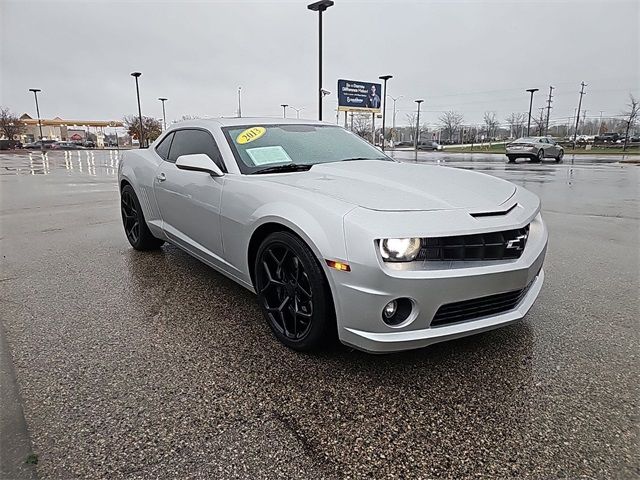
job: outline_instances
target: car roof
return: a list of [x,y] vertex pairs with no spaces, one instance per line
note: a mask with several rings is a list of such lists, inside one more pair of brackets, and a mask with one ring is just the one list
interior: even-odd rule
[[173,124],[171,128],[178,128],[190,126],[196,126],[212,128],[219,128],[231,126],[260,125],[296,124],[305,124],[330,125],[335,126],[335,123],[325,122],[316,120],[300,119],[290,119],[267,117],[221,117],[217,118],[211,118],[187,120]]

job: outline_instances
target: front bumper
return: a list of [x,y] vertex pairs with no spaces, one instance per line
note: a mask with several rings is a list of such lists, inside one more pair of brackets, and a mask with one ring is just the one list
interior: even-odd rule
[[[539,213],[535,218],[526,220],[531,225],[527,244],[520,258],[516,260],[492,262],[458,262],[427,269],[394,269],[382,263],[374,254],[369,257],[363,252],[349,257],[352,272],[331,272],[331,280],[338,323],[338,334],[342,342],[361,350],[376,353],[383,353],[418,348],[435,343],[481,332],[509,324],[523,318],[534,302],[539,293],[544,279],[543,265],[549,235]],[[512,310],[456,323],[431,327],[431,320],[442,305],[469,300],[527,288],[527,292]],[[409,318],[398,326],[389,326],[383,322],[381,313],[387,302],[404,296],[412,300],[413,310]]]

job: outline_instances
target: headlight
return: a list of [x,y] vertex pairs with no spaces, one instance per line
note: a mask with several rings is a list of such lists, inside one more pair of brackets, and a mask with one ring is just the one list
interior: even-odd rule
[[380,240],[379,245],[380,253],[384,261],[395,262],[407,262],[415,260],[420,250],[421,242],[420,238],[395,238],[390,239],[384,239]]

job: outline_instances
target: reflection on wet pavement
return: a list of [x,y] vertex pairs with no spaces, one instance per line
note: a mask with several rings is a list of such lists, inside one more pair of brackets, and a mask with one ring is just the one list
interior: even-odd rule
[[78,173],[93,176],[115,176],[123,152],[118,150],[75,150],[73,151],[48,151],[44,153],[37,151],[23,151],[18,153],[4,154],[0,157],[2,161],[0,175],[49,175],[53,173],[62,173],[62,169],[69,173]]

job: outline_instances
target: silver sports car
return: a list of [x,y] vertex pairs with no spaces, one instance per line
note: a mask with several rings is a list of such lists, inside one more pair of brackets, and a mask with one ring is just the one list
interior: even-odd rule
[[506,145],[506,154],[510,163],[514,163],[517,158],[528,158],[533,162],[540,162],[545,158],[552,158],[559,162],[561,161],[564,155],[564,150],[562,146],[558,144],[551,137],[522,137]]
[[410,349],[503,326],[524,317],[541,290],[544,275],[542,267],[547,245],[547,231],[540,215],[540,201],[534,194],[509,182],[488,175],[453,168],[396,162],[362,139],[339,126],[314,121],[236,118],[189,121],[171,126],[147,149],[127,151],[118,168],[122,218],[127,238],[136,250],[158,249],[165,241],[172,243],[255,293],[269,326],[281,343],[299,350],[313,349],[335,335],[344,343],[368,352],[387,352]]

